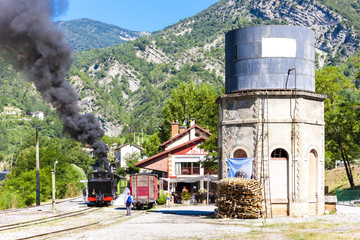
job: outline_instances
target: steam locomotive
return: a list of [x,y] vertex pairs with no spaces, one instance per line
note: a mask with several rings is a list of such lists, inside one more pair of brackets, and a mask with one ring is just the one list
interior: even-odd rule
[[90,205],[103,206],[107,206],[111,204],[113,200],[115,200],[124,190],[127,186],[127,181],[125,177],[122,177],[116,174],[111,173],[106,170],[97,170],[88,174],[88,192],[87,203],[90,207]]

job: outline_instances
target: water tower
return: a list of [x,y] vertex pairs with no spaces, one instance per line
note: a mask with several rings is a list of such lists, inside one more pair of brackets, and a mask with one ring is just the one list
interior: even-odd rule
[[279,25],[275,26],[260,26],[237,29],[229,32],[225,35],[226,67],[225,93],[217,101],[219,108],[219,164],[218,168],[220,179],[228,177],[228,158],[253,158],[253,178],[261,181],[264,188],[266,212],[268,216],[286,215],[290,216],[321,215],[324,211],[324,123],[323,104],[325,97],[315,93],[315,62],[314,33],[306,28],[291,26]]

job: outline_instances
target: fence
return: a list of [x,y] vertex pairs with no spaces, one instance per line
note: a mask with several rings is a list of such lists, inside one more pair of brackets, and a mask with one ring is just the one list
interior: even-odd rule
[[352,204],[352,202],[356,200],[360,200],[360,190],[336,190],[336,194],[338,203],[342,203],[341,202],[344,204],[346,203],[348,204]]

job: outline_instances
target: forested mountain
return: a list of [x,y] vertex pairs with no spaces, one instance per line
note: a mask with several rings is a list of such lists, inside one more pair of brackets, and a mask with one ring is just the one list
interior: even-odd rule
[[117,44],[123,43],[129,40],[133,40],[140,37],[149,35],[151,33],[145,32],[140,32],[132,31],[125,29],[112,25],[89,19],[75,19],[77,20],[55,22],[56,27],[63,32],[67,41],[72,47],[75,51],[81,51],[88,50],[96,48],[102,48],[110,46]]
[[[330,64],[337,64],[346,59],[358,50],[359,40],[357,36],[356,19],[349,19],[341,15],[346,10],[336,11],[338,3],[334,1],[329,6],[329,1],[293,0],[283,1],[269,0],[265,1],[255,0],[222,0],[196,15],[183,20],[149,36],[101,50],[97,49],[80,53],[74,56],[74,67],[69,77],[70,81],[77,89],[83,105],[88,112],[96,112],[99,118],[104,119],[104,128],[110,133],[116,135],[123,130],[127,132],[143,130],[150,134],[154,131],[161,117],[160,109],[174,87],[181,82],[188,82],[192,80],[196,83],[206,82],[215,86],[220,94],[224,81],[224,35],[227,31],[241,27],[265,24],[286,24],[297,25],[313,29],[316,35],[317,63],[318,67]],[[357,5],[345,5],[352,11],[359,12]]]
[[[359,121],[360,89],[360,54],[359,49],[360,17],[360,3],[356,0],[222,0],[192,17],[182,20],[157,32],[137,38],[139,33],[135,33],[87,19],[57,23],[74,49],[72,67],[65,77],[68,82],[72,84],[78,94],[80,104],[84,112],[94,114],[100,122],[107,135],[102,139],[109,144],[135,141],[135,133],[144,133],[146,139],[143,146],[149,156],[157,153],[160,142],[168,139],[170,122],[175,119],[181,122],[194,116],[202,127],[209,128],[213,135],[201,147],[210,152],[209,167],[216,166],[217,134],[217,107],[215,100],[222,92],[224,84],[224,36],[226,32],[241,27],[275,24],[288,24],[302,26],[314,30],[316,38],[316,58],[317,68],[324,68],[316,73],[316,82],[317,92],[326,95],[327,99],[324,104],[326,164],[326,168],[332,168],[337,159],[351,160],[360,158],[360,125]],[[25,206],[34,203],[35,181],[35,127],[40,128],[41,196],[42,200],[50,199],[51,179],[50,170],[58,159],[57,183],[58,197],[75,196],[82,187],[78,179],[85,179],[86,174],[96,162],[80,149],[83,145],[70,139],[63,131],[63,123],[56,113],[53,107],[45,103],[33,85],[25,80],[11,59],[21,57],[0,50],[0,87],[2,91],[0,99],[0,113],[7,106],[18,108],[22,111],[12,115],[0,114],[0,170],[11,169],[11,173],[5,182],[0,182],[0,208]],[[46,119],[42,120],[26,114],[35,111],[43,111]],[[115,45],[120,39],[131,40]],[[123,136],[121,140],[108,137]]]
[[[214,85],[220,95],[224,82],[224,34],[230,30],[242,27],[267,24],[287,24],[303,26],[314,30],[316,35],[316,55],[318,68],[329,64],[338,64],[358,51],[359,43],[358,33],[360,29],[359,18],[359,3],[354,0],[341,1],[329,0],[222,0],[194,16],[185,19],[151,35],[102,49],[98,48],[80,52],[74,52],[73,59],[73,67],[67,77],[69,82],[75,87],[84,112],[93,112],[101,122],[108,135],[115,136],[136,131],[151,134],[155,131],[162,117],[161,110],[164,103],[169,97],[172,90],[182,82],[188,83],[192,80],[196,84],[205,82]],[[80,20],[72,23],[79,26],[76,34],[85,35],[80,29],[98,29],[96,21]],[[0,104],[1,108],[10,102],[14,105],[23,108],[16,98],[4,101]],[[88,48],[88,43],[76,43],[79,49]],[[8,65],[2,63],[5,76],[9,69]],[[68,23],[59,23],[59,29],[65,29]],[[75,31],[73,27],[63,30],[68,37],[67,32]],[[1,78],[0,84],[4,86],[6,78]],[[106,42],[108,37],[104,37],[98,42]],[[129,40],[134,35],[129,34]]]

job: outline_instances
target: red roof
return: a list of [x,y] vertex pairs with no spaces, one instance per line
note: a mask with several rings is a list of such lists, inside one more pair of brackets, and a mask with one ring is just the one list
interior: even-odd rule
[[187,129],[183,132],[181,133],[176,135],[167,141],[161,144],[160,146],[162,147],[166,145],[171,142],[172,142],[182,136],[183,136],[192,129],[194,128],[198,128],[199,129],[205,133],[209,136],[211,136],[211,133],[208,131],[202,128],[196,124],[193,125],[193,126]]
[[181,150],[181,148],[182,148],[191,144],[194,145],[196,145],[206,140],[207,139],[203,137],[199,137],[199,138],[194,139],[190,141],[184,143],[180,145],[175,147],[168,150],[166,150],[150,157],[151,158],[148,158],[135,164],[135,166],[139,167],[139,165],[140,165],[147,162],[162,156],[169,153]]

